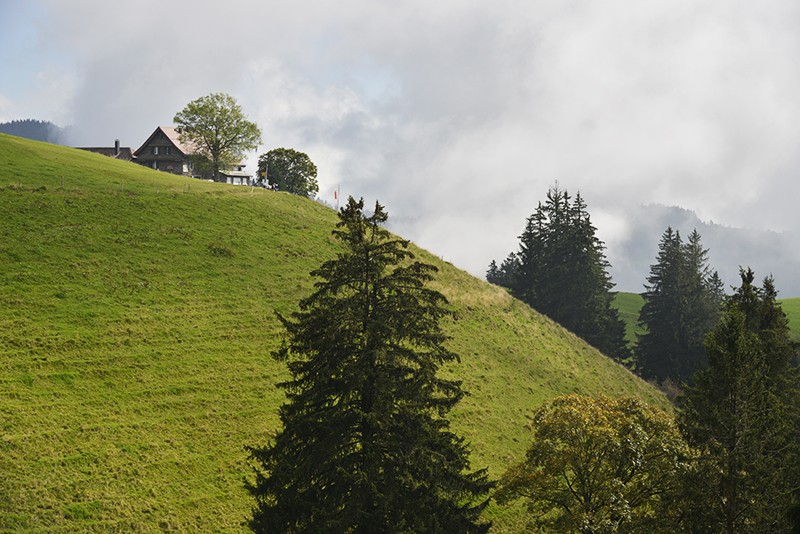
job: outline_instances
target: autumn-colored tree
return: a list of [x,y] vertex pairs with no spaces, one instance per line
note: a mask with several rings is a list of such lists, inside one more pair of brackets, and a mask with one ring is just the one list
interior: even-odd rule
[[533,441],[523,461],[509,469],[501,479],[495,498],[502,504],[520,498],[527,500],[532,527],[554,532],[598,533],[603,532],[670,532],[674,523],[671,513],[662,505],[677,490],[690,453],[671,416],[636,399],[569,395],[557,398],[539,409],[533,420]]

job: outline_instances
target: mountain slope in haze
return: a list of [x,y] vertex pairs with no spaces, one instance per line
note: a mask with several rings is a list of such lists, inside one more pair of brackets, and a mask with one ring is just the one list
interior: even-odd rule
[[[285,366],[268,356],[279,345],[281,331],[274,312],[288,313],[314,288],[309,272],[340,250],[330,233],[337,219],[334,211],[310,200],[287,194],[181,178],[86,152],[0,135],[0,473],[0,531],[241,531],[252,504],[242,482],[250,473],[243,446],[267,441],[277,427],[282,394],[274,385],[286,377]],[[487,466],[494,477],[522,456],[530,438],[526,428],[535,409],[545,400],[562,393],[634,395],[667,408],[663,395],[558,326],[508,296],[505,291],[481,281],[421,250],[418,257],[441,268],[435,284],[450,300],[457,319],[445,325],[463,362],[444,371],[463,380],[470,394],[451,414],[454,428],[471,442],[473,468]],[[498,532],[514,532],[522,526],[519,511],[492,506],[487,511]]]
[[629,206],[619,213],[626,220],[624,235],[608,236],[608,258],[611,263],[611,274],[619,291],[634,292],[643,292],[651,265],[655,263],[661,237],[668,226],[679,231],[684,241],[695,228],[701,234],[703,246],[709,250],[709,266],[718,271],[727,287],[739,284],[739,267],[751,267],[759,279],[772,273],[781,297],[792,297],[800,295],[800,256],[797,245],[800,240],[800,232],[776,232],[732,227],[703,221],[692,211],[673,206],[649,205],[645,206]]
[[64,144],[67,136],[67,129],[59,127],[51,122],[32,119],[24,119],[0,123],[0,133],[22,137],[28,139],[58,144]]

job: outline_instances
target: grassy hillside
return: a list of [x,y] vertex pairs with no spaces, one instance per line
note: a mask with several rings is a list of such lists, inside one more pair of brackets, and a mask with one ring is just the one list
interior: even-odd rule
[[643,332],[638,323],[639,312],[644,302],[641,294],[633,293],[620,292],[615,295],[613,306],[618,309],[620,318],[625,322],[626,328],[626,339],[631,347],[636,341],[636,334]]
[[[286,376],[284,366],[269,358],[281,335],[274,311],[289,312],[313,287],[308,272],[338,251],[329,233],[337,217],[331,209],[295,196],[176,177],[89,153],[0,135],[0,502],[0,531],[240,531],[251,506],[241,481],[249,474],[244,446],[268,441],[278,422],[276,411],[283,397],[274,384]],[[554,395],[571,392],[635,395],[666,407],[665,397],[567,332],[512,299],[505,293],[420,250],[421,257],[442,269],[436,283],[451,301],[458,319],[446,325],[463,363],[446,370],[462,379],[471,394],[452,414],[454,427],[472,442],[474,467],[488,466],[494,477],[522,455],[529,438],[525,427],[536,407]],[[492,506],[486,514],[496,521],[496,533],[520,530],[519,512]]]
[[792,336],[793,339],[800,342],[800,298],[787,298],[780,300],[782,307],[788,318]]

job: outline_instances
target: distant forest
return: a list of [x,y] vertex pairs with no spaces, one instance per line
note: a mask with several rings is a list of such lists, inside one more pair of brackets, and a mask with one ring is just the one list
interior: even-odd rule
[[48,121],[44,121],[33,119],[22,119],[9,122],[0,123],[0,133],[3,133],[29,139],[57,144],[66,144],[66,135],[67,129],[58,126]]

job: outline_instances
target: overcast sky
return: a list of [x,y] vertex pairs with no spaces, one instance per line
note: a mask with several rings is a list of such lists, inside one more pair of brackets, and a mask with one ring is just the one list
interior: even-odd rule
[[[140,1],[125,4],[96,0],[0,0],[0,122],[31,117],[73,127],[75,145],[112,145],[115,138],[136,149],[157,125],[167,125],[188,101],[216,91],[231,93],[263,131],[262,152],[285,145],[308,153],[319,167],[320,197],[332,202],[333,191],[380,200],[389,209],[391,228],[451,262],[481,277],[490,259],[501,259],[515,247],[525,219],[554,182],[583,195],[613,263],[637,225],[626,206],[652,204],[676,205],[695,211],[703,220],[735,226],[784,231],[797,228],[800,156],[800,3],[792,0],[621,0],[367,1]],[[637,279],[616,280],[621,290],[639,291],[645,272]]]

